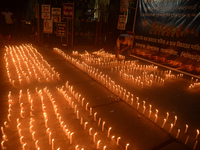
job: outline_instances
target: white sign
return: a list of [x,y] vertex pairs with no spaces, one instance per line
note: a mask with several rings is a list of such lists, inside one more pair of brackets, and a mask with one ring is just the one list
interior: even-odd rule
[[53,22],[61,22],[61,8],[52,8],[52,18]]
[[117,29],[124,30],[125,30],[126,26],[126,22],[127,18],[126,20],[127,16],[125,15],[119,15],[118,22],[118,24]]
[[44,19],[51,19],[50,14],[50,5],[41,5],[41,18]]

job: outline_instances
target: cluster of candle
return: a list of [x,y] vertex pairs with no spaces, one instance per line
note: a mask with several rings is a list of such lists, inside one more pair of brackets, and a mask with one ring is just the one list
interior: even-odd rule
[[179,74],[175,75],[171,73],[171,70],[168,70],[164,72],[165,76],[166,81],[167,80],[171,80],[169,79],[173,80],[178,79],[182,79],[183,78],[183,74]]
[[[9,79],[10,83],[14,86],[17,81],[21,86],[22,82],[26,82],[29,83],[34,80],[38,80],[39,82],[44,81],[50,81],[55,79],[59,79],[59,73],[54,70],[54,68],[49,65],[46,60],[44,60],[42,56],[36,49],[31,46],[33,45],[20,45],[19,47],[17,46],[6,46],[6,52],[4,56],[6,63],[7,74]],[[15,79],[15,72],[14,72],[12,67],[14,65],[17,75],[18,79]],[[12,71],[12,72],[9,71],[13,70]]]
[[[114,60],[115,56],[115,55],[111,53],[105,52],[104,49],[100,49],[99,51],[96,51],[92,53],[103,58],[113,58]],[[124,61],[125,57],[125,56],[119,54],[119,59],[123,59]]]
[[[164,83],[164,79],[163,79],[159,76],[155,75],[155,71],[156,72],[158,67],[157,66],[149,65],[143,65],[131,64],[131,66],[121,66],[115,67],[115,71],[119,70],[119,74],[123,79],[131,81],[137,85],[142,87],[142,89],[144,85],[151,86],[152,86],[153,81],[157,82],[163,85]],[[142,78],[141,76],[133,77],[135,76],[130,73],[137,73],[137,72],[141,73],[142,71]],[[154,72],[154,76],[153,74],[147,74],[152,72],[153,72]],[[111,71],[113,70],[111,67]]]
[[[104,140],[100,139],[97,140],[97,138],[98,132],[94,131],[94,126],[92,129],[91,122],[90,124],[91,120],[83,122],[85,121],[83,120],[87,120],[84,116],[80,114],[81,112],[82,111],[78,110],[78,107],[82,107],[83,109],[86,113],[89,112],[89,116],[93,117],[93,120],[96,122],[98,122],[98,126],[102,128],[101,129],[102,132],[107,134],[107,137],[112,139],[113,141],[115,140],[115,136],[113,135],[112,137],[111,134],[110,136],[112,127],[109,127],[107,131],[108,132],[104,132],[105,130],[105,121],[102,121],[102,118],[100,117],[99,116],[97,120],[97,112],[93,113],[92,107],[89,107],[89,102],[86,102],[85,98],[82,98],[80,94],[74,91],[73,86],[72,86],[68,84],[68,80],[65,85],[65,88],[63,85],[61,88],[57,88],[57,89],[63,96],[70,106],[74,109],[74,113],[76,114],[76,118],[80,120],[80,125],[83,125],[84,130],[88,130],[89,135],[93,137],[93,142],[96,143],[96,149],[99,149],[100,147],[100,142]],[[68,90],[76,101],[72,100],[73,99],[66,94],[68,92],[65,90]],[[121,138],[122,137],[118,137],[116,140],[116,145],[119,145],[119,141]],[[101,147],[103,147],[103,150],[105,150],[107,146],[105,145]],[[127,144],[126,146],[126,150],[128,148]],[[90,125],[91,127],[89,127]]]
[[98,65],[102,67],[106,67],[113,66],[117,65],[119,62],[114,59],[113,59],[110,57],[103,57],[105,58],[101,57],[95,57],[94,55],[86,53],[82,54],[80,54],[80,57],[88,64]]
[[191,83],[192,81],[193,83],[189,85],[189,89],[197,88],[200,87],[200,81],[199,83],[197,78],[194,82],[193,80],[194,80],[193,76],[191,79]]
[[[147,113],[146,109],[146,105],[145,107],[146,102],[144,101],[143,100],[143,105],[140,105],[139,98],[140,97],[134,97],[134,95],[129,92],[124,88],[119,85],[115,84],[115,81],[111,80],[111,78],[107,75],[104,74],[97,69],[93,67],[88,65],[84,62],[80,62],[80,60],[76,59],[75,59],[65,54],[62,50],[55,48],[54,49],[55,51],[62,56],[68,61],[70,62],[81,70],[85,71],[91,77],[102,84],[103,85],[116,95],[120,97],[123,100],[134,108],[135,108],[142,113],[152,120],[152,121],[156,123],[158,120],[158,112],[157,108],[156,111],[152,118],[152,105],[149,105],[149,110]],[[151,74],[148,76],[145,77],[151,79],[149,84],[153,84],[152,83],[153,80],[158,82],[162,84],[164,84],[164,79],[159,76],[158,71],[156,76],[154,70],[154,74],[155,75]],[[166,77],[166,79],[175,79],[182,78],[183,76],[183,74],[179,74],[175,76],[171,74],[171,73],[170,69],[169,71],[164,71],[166,72],[161,71],[161,75],[165,75]],[[176,115],[173,123],[171,123],[170,128],[168,131],[170,134],[177,121],[177,117]],[[168,116],[169,118],[169,113],[167,113],[167,117],[165,118],[161,127],[164,128],[165,125],[168,120],[169,123]],[[176,137],[177,138],[178,138],[180,133],[180,129],[179,128]],[[187,136],[185,144],[187,144],[187,141],[190,139]],[[144,71],[143,75],[144,77],[146,73]],[[196,146],[194,144],[194,150]],[[116,69],[119,67],[115,67]],[[142,68],[141,66],[141,70],[142,72]],[[141,82],[142,81],[140,81],[139,86]],[[81,54],[78,55],[82,56]],[[87,55],[89,55],[88,52]],[[139,78],[137,80],[141,78],[137,77]]]

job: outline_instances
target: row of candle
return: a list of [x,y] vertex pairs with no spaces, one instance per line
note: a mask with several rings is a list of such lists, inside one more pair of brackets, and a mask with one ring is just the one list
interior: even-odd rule
[[[91,106],[89,109],[89,103],[85,101],[85,98],[81,98],[81,94],[77,93],[73,90],[73,86],[70,86],[67,81],[65,85],[65,87],[72,95],[77,101],[82,108],[87,112],[88,111],[90,116],[93,116],[93,120],[98,122],[98,126],[101,127],[101,131],[104,131],[105,129],[105,121],[101,121],[103,120],[99,117],[98,121],[97,119],[97,112],[93,113],[92,108]],[[89,125],[89,121],[85,122],[83,122],[84,119],[82,115],[80,118],[80,112],[81,111],[77,110],[77,104],[76,106],[75,101],[72,101],[70,97],[65,93],[67,93],[65,89],[64,91],[64,86],[60,87],[62,88],[57,88],[58,91],[63,95],[65,99],[74,110],[74,113],[76,113],[76,118],[79,119],[80,119],[80,124],[84,126],[84,130],[86,130]],[[96,135],[97,137],[98,132],[94,132],[93,136],[93,140],[94,144],[96,142],[96,146],[98,150],[99,148],[99,141],[103,141],[101,140],[96,141]],[[115,137],[116,136],[110,136],[110,134],[112,127],[109,127],[107,133],[107,137],[112,139],[113,141]],[[89,136],[90,135],[92,135],[92,132],[90,132],[94,129],[92,127],[90,128],[88,127]],[[122,137],[118,137],[116,141],[116,144],[119,145],[119,141],[121,138]],[[129,144],[125,146],[125,149],[127,150]],[[105,147],[107,146],[103,146],[103,149],[107,148]]]
[[[101,57],[109,58],[113,58],[114,60],[115,56],[115,55],[111,53],[105,52],[104,49],[100,49],[99,51],[96,51],[92,53],[94,54]],[[125,57],[125,56],[119,54],[119,59],[123,59],[124,61]]]
[[189,85],[189,89],[191,89],[195,88],[200,87],[200,82],[196,83],[194,83]]
[[15,81],[11,76],[10,72],[11,68],[8,68],[12,66],[11,65],[9,59],[11,59],[15,67],[18,78],[19,84],[21,84],[23,80],[23,82],[30,82],[30,80],[36,79],[40,82],[42,79],[46,81],[49,81],[54,79],[55,78],[59,79],[59,75],[57,71],[56,73],[53,67],[52,69],[51,67],[43,58],[37,51],[38,50],[34,49],[31,45],[22,45],[20,46],[12,46],[6,47],[6,52],[4,56],[6,63],[7,74],[10,82],[14,85]]
[[[121,90],[118,89],[120,88],[116,88],[120,85],[116,86],[114,81],[110,80],[111,81],[106,80],[105,75],[108,79],[109,77],[106,75],[102,74],[101,76],[102,72],[99,73],[97,70],[97,69],[94,68],[85,64],[84,62],[80,63],[81,62],[76,59],[74,59],[68,56],[63,52],[59,49],[53,49],[56,51],[65,58],[69,58],[66,60],[77,66],[79,69],[83,70],[89,74],[90,76],[104,85],[115,94],[120,97],[122,97],[122,92],[123,94],[124,99],[127,103],[130,100],[131,102],[129,103],[133,104],[133,99],[130,99],[130,98],[128,94],[127,96],[126,93]],[[159,116],[155,114],[155,122],[157,122],[158,117]],[[171,74],[171,71],[165,71],[165,73]],[[169,132],[170,130],[170,133],[174,125],[172,126],[171,124]],[[137,104],[137,109],[139,109],[139,102],[135,104]],[[151,110],[149,110],[149,116],[151,116]],[[184,76],[181,73],[180,77]],[[165,124],[167,120],[165,121],[164,119]],[[145,109],[145,107],[142,108]],[[180,130],[179,128],[178,132]],[[162,82],[164,83],[163,80]],[[122,86],[121,88],[123,89]],[[112,83],[112,87],[111,85]],[[185,143],[187,143],[186,141]]]

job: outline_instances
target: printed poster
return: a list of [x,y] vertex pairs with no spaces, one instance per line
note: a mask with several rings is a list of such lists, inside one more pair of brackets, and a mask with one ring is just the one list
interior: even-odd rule
[[63,18],[68,18],[68,17],[72,18],[73,16],[73,3],[64,3],[63,6]]
[[64,22],[59,22],[61,23],[57,23],[57,36],[62,36],[62,37],[66,36],[66,23]]
[[44,25],[43,32],[46,33],[53,33],[53,24],[52,20],[44,20]]
[[51,19],[50,12],[50,5],[41,5],[41,18],[44,19]]
[[61,8],[52,8],[52,18],[53,22],[61,22]]
[[124,30],[125,30],[126,26],[127,16],[125,15],[119,15],[118,22],[118,24],[117,29]]

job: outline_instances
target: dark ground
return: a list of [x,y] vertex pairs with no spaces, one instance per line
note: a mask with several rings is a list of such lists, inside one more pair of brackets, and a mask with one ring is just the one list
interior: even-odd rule
[[[34,45],[43,56],[45,60],[61,74],[61,80],[58,85],[62,85],[67,81],[74,86],[74,89],[83,95],[87,99],[94,111],[98,112],[99,116],[101,116],[109,126],[112,126],[112,131],[116,136],[121,136],[126,143],[130,143],[130,149],[145,150],[184,150],[190,148],[191,150],[194,144],[194,139],[196,131],[200,126],[200,121],[199,117],[200,111],[199,93],[200,89],[188,90],[188,86],[190,85],[190,77],[184,76],[183,79],[173,81],[166,81],[164,86],[156,84],[151,87],[145,87],[142,89],[135,85],[119,77],[118,73],[110,72],[110,69],[106,68],[100,68],[107,74],[117,82],[115,83],[124,87],[136,96],[140,97],[140,100],[146,100],[146,105],[151,104],[153,109],[151,110],[159,109],[158,121],[156,124],[152,121],[148,119],[147,115],[140,114],[142,110],[137,111],[136,107],[132,108],[123,101],[116,101],[116,96],[106,89],[103,86],[92,79],[86,74],[73,66],[53,51],[52,50],[53,46]],[[5,62],[3,58],[5,52],[2,45],[0,54],[1,58],[1,80],[0,84],[1,90],[0,94],[1,96],[1,110],[0,108],[1,120],[0,125],[3,126],[3,122],[8,119],[6,118],[8,105],[7,100],[8,100],[7,96],[9,91],[15,91],[21,89],[18,87],[12,87],[10,84],[6,75]],[[89,52],[99,50],[99,48],[88,46],[84,47],[79,46],[70,48],[62,47],[62,48],[67,54],[71,54],[72,49],[82,52],[85,50]],[[168,134],[170,122],[173,122],[175,114],[178,116],[177,124],[171,134]],[[163,119],[166,115],[167,111],[170,115],[169,122],[164,129],[161,129]],[[179,127],[181,130],[180,139],[176,142],[175,137]],[[187,135],[183,134],[184,130],[185,124],[189,124],[189,129]],[[187,146],[183,144],[187,136],[190,135],[190,139]],[[146,63],[141,61],[141,65]],[[162,70],[167,70],[163,68],[158,68]],[[198,144],[196,149],[200,149]],[[36,86],[32,85],[30,86],[33,88]]]

